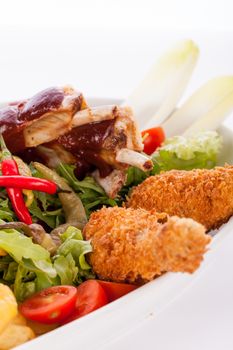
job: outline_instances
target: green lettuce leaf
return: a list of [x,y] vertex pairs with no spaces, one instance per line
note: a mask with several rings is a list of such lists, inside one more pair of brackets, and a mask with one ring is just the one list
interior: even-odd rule
[[3,271],[4,272],[3,277],[4,280],[9,282],[13,283],[15,279],[18,267],[18,264],[14,261],[10,262],[9,264],[5,265],[5,267]]
[[[57,194],[51,195],[43,192],[33,191],[34,195],[34,202],[30,205],[29,210],[34,222],[44,223],[48,228],[53,229],[61,224],[65,223],[65,218],[61,203],[59,199]],[[30,169],[33,176],[36,177],[43,178],[40,172],[34,168],[31,163]]]
[[85,192],[85,189],[91,189],[94,191],[103,195],[105,194],[104,190],[96,183],[92,177],[85,177],[85,179],[81,181],[78,181],[78,180],[74,174],[75,166],[66,164],[60,163],[58,167],[57,166],[57,171],[68,183],[74,190],[78,191]]
[[18,265],[18,266],[13,286],[13,291],[17,300],[22,301],[33,294],[37,291],[35,281],[35,275],[29,271],[23,266],[22,265]]
[[42,260],[49,260],[50,258],[49,252],[39,245],[32,242],[31,238],[25,236],[17,231],[13,229],[9,229],[3,230],[3,228],[0,232],[0,248],[4,249],[15,261],[19,263],[25,258],[31,259],[35,261]]
[[4,196],[3,197],[1,201],[0,199],[0,219],[6,221],[10,222],[15,220],[16,218],[15,213],[10,209],[10,205],[9,200],[5,191],[0,193]]
[[53,278],[55,278],[57,274],[55,269],[50,261],[44,260],[38,260],[38,261],[30,259],[24,258],[23,257],[22,262],[23,266],[27,269],[36,273],[45,273],[48,277]]
[[84,255],[91,252],[92,250],[90,243],[91,242],[85,241],[83,241],[75,239],[68,239],[60,246],[57,253],[60,255],[66,256],[70,253],[74,259],[77,264],[83,269],[90,269],[90,265],[85,262],[85,259],[83,259]]
[[57,273],[51,261],[49,252],[39,245],[32,242],[31,238],[25,236],[16,230],[12,229],[2,230],[0,232],[0,248],[4,249],[8,253],[12,260],[8,260],[8,265],[6,260],[7,256],[0,259],[0,272],[2,269],[2,280],[12,284],[17,300],[22,301],[33,292],[52,285],[59,284],[59,280],[57,278]]
[[61,234],[60,237],[63,242],[68,241],[70,239],[74,239],[78,240],[83,241],[83,237],[80,229],[75,228],[77,227],[69,226],[64,233]]
[[[84,241],[80,230],[74,227],[70,226],[61,236],[61,240],[64,241],[58,249],[57,254],[55,258],[54,265],[61,280],[62,281],[67,280],[71,283],[77,284],[83,281],[83,279],[93,278],[90,265],[86,261],[85,256],[93,250],[89,241]],[[66,263],[64,263],[64,258],[66,259]]]
[[90,242],[91,241],[84,241],[80,230],[74,227],[70,226],[61,236],[61,238],[63,242],[59,248],[58,247],[57,255],[67,256],[70,253],[79,268],[83,270],[90,270],[90,265],[86,262],[85,257],[85,255],[93,251]]
[[86,255],[93,250],[89,241],[84,241],[81,231],[74,227],[70,226],[61,236],[62,243],[57,252],[57,255],[51,258],[49,252],[39,245],[33,243],[32,240],[14,229],[0,230],[0,248],[4,249],[9,255],[0,257],[0,281],[9,285],[13,288],[16,297],[18,301],[22,301],[32,294],[42,289],[55,285],[65,284],[76,285],[89,278],[94,278],[90,266],[86,261]]
[[65,218],[64,215],[60,201],[56,195],[49,195],[45,193],[41,192],[34,191],[34,200],[29,209],[30,212],[33,217],[33,221],[35,222],[40,221],[44,222],[48,227],[52,229],[56,227],[65,222]]
[[55,259],[54,264],[54,268],[55,268],[60,279],[60,283],[66,285],[71,285],[75,283],[78,274],[78,270],[79,270],[71,253],[70,253],[65,256],[60,255]]

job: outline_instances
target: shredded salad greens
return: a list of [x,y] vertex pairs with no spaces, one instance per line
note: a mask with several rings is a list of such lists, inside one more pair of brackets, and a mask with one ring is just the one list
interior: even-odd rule
[[216,164],[217,160],[217,156],[220,150],[222,145],[222,141],[219,135],[214,131],[208,131],[200,133],[195,136],[187,138],[183,136],[177,136],[169,138],[165,141],[163,145],[158,151],[154,153],[153,157],[153,161],[158,164],[160,171],[165,171],[173,169],[190,170],[197,168],[213,168]]
[[[46,232],[52,232],[59,227],[64,227],[59,237],[60,242],[54,255],[40,245],[33,242],[32,238],[25,236],[20,229],[0,229],[0,281],[12,287],[18,301],[22,301],[35,292],[48,287],[61,284],[72,285],[77,285],[86,279],[94,278],[90,265],[86,262],[86,255],[92,251],[91,242],[83,240],[81,230],[73,226],[71,222],[67,221],[66,209],[63,201],[59,194],[54,195],[33,191],[33,200],[29,207],[34,223],[42,225]],[[72,195],[77,196],[84,210],[85,220],[95,210],[104,206],[111,206],[120,205],[124,201],[132,187],[139,184],[148,176],[172,169],[190,170],[194,168],[211,168],[215,166],[222,142],[217,132],[205,132],[189,138],[179,136],[167,139],[163,145],[151,156],[154,164],[152,171],[145,173],[135,167],[129,167],[127,171],[127,182],[115,199],[110,199],[92,177],[88,176],[81,181],[77,179],[74,173],[74,166],[66,164],[60,164],[54,174],[72,191]],[[0,224],[17,221],[16,217],[7,196],[5,189],[0,189]],[[31,163],[30,168],[32,176],[43,177],[42,173]]]

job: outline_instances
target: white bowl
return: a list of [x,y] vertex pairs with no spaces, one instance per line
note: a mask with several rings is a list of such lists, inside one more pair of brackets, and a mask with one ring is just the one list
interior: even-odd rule
[[[232,276],[233,258],[233,219],[221,227],[214,238],[200,268],[192,275],[177,273],[168,273],[160,277],[112,303],[82,318],[39,337],[17,348],[23,350],[49,350],[53,348],[57,350],[98,349],[141,349],[145,347],[149,349],[177,349],[181,350],[204,349],[233,349],[233,335],[232,331],[233,317],[233,280]],[[223,135],[224,143],[223,151],[221,155],[221,162],[233,162],[233,122],[229,121],[218,130]],[[89,105],[114,104],[119,104],[121,100],[97,99],[88,99]]]

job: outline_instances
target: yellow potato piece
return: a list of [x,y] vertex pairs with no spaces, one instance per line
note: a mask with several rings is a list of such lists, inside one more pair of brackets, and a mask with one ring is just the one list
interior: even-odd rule
[[0,284],[0,334],[16,316],[17,314],[17,303],[14,295],[10,288],[6,285]]
[[31,328],[27,327],[27,326],[15,324],[11,323],[0,335],[0,350],[6,350],[11,349],[32,339],[35,338],[35,335]]
[[26,327],[27,323],[27,322],[25,318],[24,318],[19,312],[16,317],[13,319],[12,323],[16,325],[25,325]]

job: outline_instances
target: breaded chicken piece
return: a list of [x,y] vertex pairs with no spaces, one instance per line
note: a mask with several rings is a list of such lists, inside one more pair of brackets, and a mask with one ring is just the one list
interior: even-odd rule
[[136,208],[141,208],[149,210],[155,209],[159,212],[165,212],[170,215],[176,215],[180,217],[184,217],[191,218],[202,224],[209,230],[217,228],[228,220],[233,214],[233,166],[226,166],[224,167],[217,167],[211,170],[197,170],[188,171],[174,170],[163,173],[159,175],[149,177],[142,183],[138,186],[134,188],[126,205],[127,207]]
[[129,209],[115,207],[111,208],[104,208],[92,214],[89,221],[84,229],[84,235],[86,239],[90,239],[93,247],[93,251],[89,256],[89,261],[94,271],[101,279],[119,282],[141,283],[152,280],[157,276],[167,271],[178,272],[187,272],[192,273],[198,268],[206,251],[206,245],[210,242],[211,238],[205,234],[205,228],[200,224],[191,219],[187,219],[175,217],[170,217],[165,214],[159,214],[154,211],[148,211],[141,209]]

